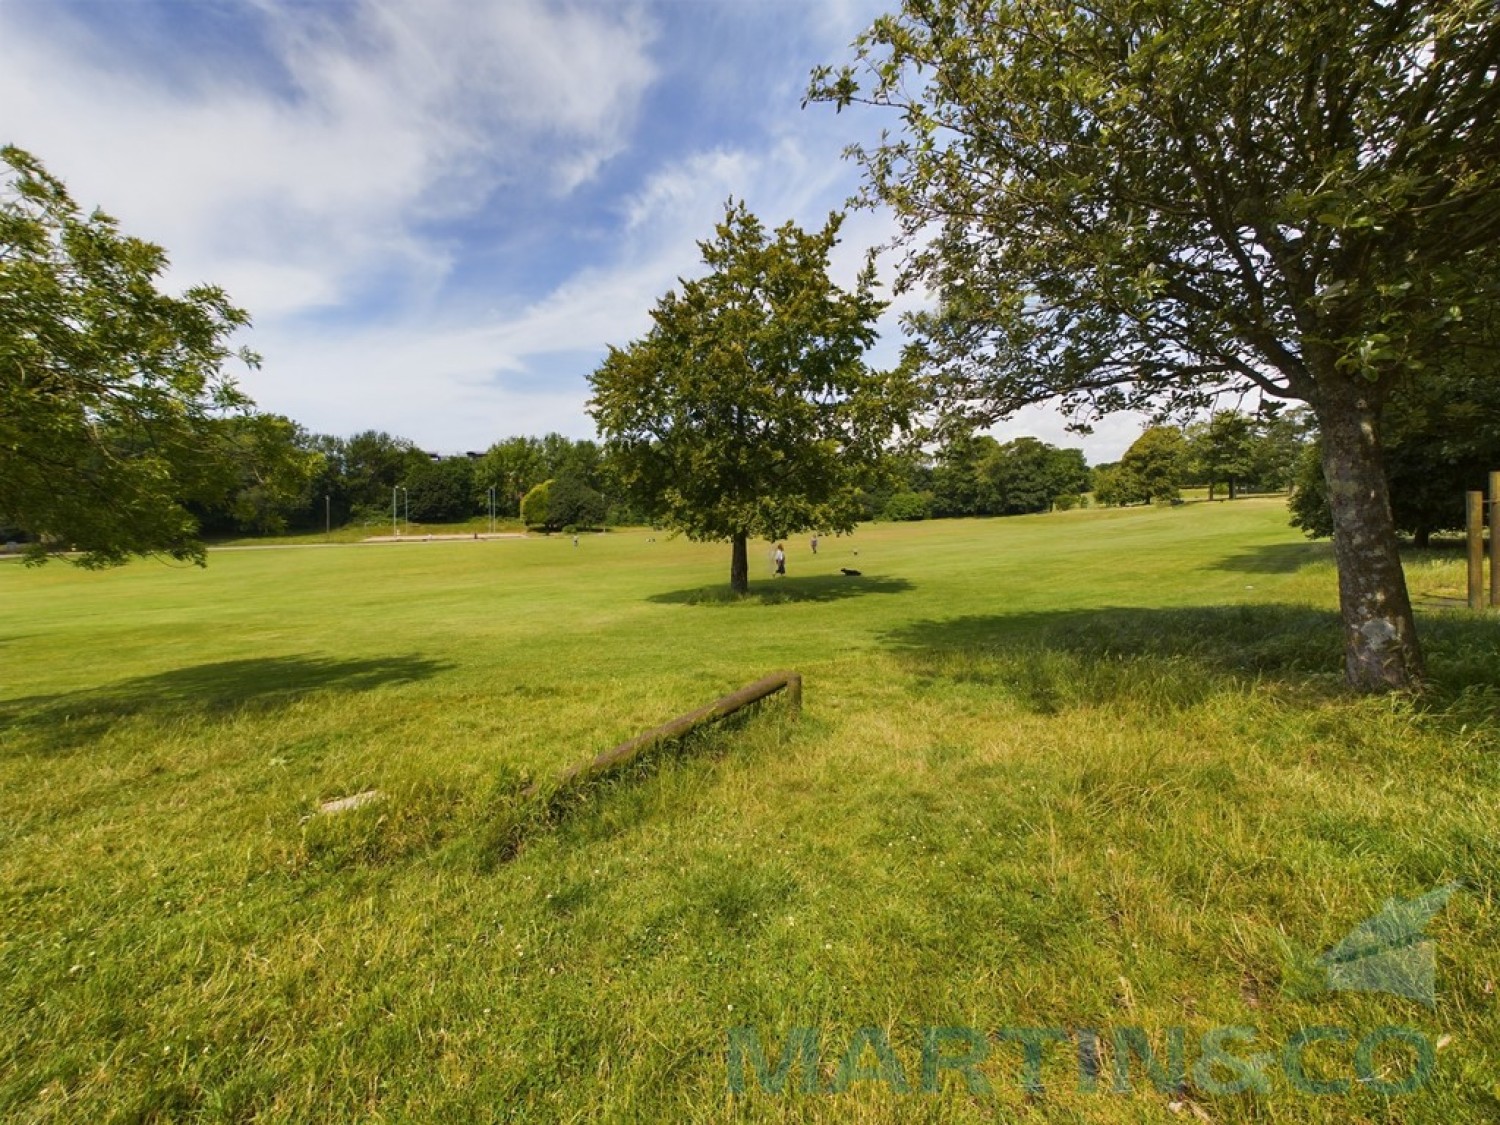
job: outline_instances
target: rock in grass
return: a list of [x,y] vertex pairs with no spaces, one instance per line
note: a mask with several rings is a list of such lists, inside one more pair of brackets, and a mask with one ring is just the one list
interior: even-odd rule
[[323,802],[318,809],[319,814],[331,814],[343,812],[358,808],[382,799],[384,794],[375,788],[355,794]]

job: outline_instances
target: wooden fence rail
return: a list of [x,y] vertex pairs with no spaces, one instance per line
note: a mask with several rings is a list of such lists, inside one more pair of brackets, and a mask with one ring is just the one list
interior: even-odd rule
[[[794,672],[780,672],[765,677],[690,713],[685,714],[601,753],[589,761],[571,767],[558,776],[555,785],[556,791],[626,765],[647,751],[666,742],[680,738],[701,726],[724,718],[777,692],[785,691],[788,703],[795,712],[800,710],[802,695],[802,676]],[[529,793],[536,793],[537,787],[533,786]]]

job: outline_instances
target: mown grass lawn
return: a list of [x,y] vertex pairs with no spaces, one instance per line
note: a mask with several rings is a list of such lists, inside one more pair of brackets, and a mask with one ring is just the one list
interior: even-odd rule
[[[1495,900],[1500,859],[1500,623],[1492,616],[1423,611],[1433,688],[1423,699],[1348,697],[1339,688],[1339,637],[1328,548],[1299,539],[1276,500],[862,528],[853,538],[789,543],[789,578],[772,581],[767,548],[752,560],[753,596],[727,601],[728,550],[632,531],[582,538],[213,552],[206,571],[145,562],[104,574],[0,564],[0,1119],[27,1121],[1183,1121],[1485,1121],[1500,1118],[1500,927]],[[807,705],[797,720],[778,703],[579,797],[500,858],[492,827],[519,787],[781,667],[804,673]],[[1317,957],[1381,906],[1460,882],[1429,926],[1437,1000],[1323,989]],[[773,1081],[784,1044],[815,1028],[822,1054],[810,1085],[794,1066],[780,1092],[727,1065],[732,1030],[760,1045]],[[1114,1044],[1139,1028],[1161,1063],[1181,1027],[1188,1080],[1159,1090],[1138,1059],[1117,1093]],[[1456,558],[1414,558],[1408,576],[1420,602],[1440,606],[1462,583]],[[1204,1037],[1236,1026],[1257,1039],[1224,1041],[1251,1069],[1201,1067]],[[311,816],[321,801],[375,787],[385,799],[334,819]],[[1099,1076],[1081,1079],[1082,1029],[1098,1029]],[[1027,1089],[1020,1036],[1038,1042],[1041,1090]],[[1389,1026],[1411,1030],[1355,1062],[1357,1044]],[[1399,1094],[1423,1043],[1434,1055],[1416,1090]],[[1289,1053],[1300,1030],[1340,1029]]]

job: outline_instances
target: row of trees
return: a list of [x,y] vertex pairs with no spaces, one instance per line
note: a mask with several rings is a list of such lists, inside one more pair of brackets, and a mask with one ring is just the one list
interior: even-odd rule
[[1096,466],[1094,473],[1095,502],[1110,505],[1177,501],[1184,487],[1207,488],[1211,501],[1218,495],[1231,500],[1246,492],[1287,493],[1293,486],[1312,435],[1312,423],[1304,411],[1275,411],[1255,416],[1224,410],[1184,427],[1154,426],[1146,429],[1117,463]]
[[909,452],[898,459],[898,486],[871,497],[870,515],[896,520],[1021,514],[1076,507],[1092,492],[1094,503],[1109,505],[1175,501],[1186,487],[1208,488],[1210,497],[1234,498],[1246,492],[1285,493],[1292,488],[1311,441],[1311,423],[1305,412],[1273,410],[1254,416],[1225,410],[1183,427],[1161,425],[1147,428],[1118,462],[1089,467],[1080,448],[1059,448],[1029,436],[1002,443],[988,435],[964,433],[950,439],[931,454]]
[[496,443],[483,453],[438,458],[408,439],[371,430],[346,438],[309,432],[288,419],[269,414],[246,414],[222,423],[248,445],[237,459],[233,487],[223,495],[189,504],[204,534],[256,533],[319,529],[356,522],[372,526],[390,522],[394,508],[399,517],[422,523],[459,522],[491,512],[505,520],[522,516],[522,499],[548,482],[555,487],[554,519],[545,518],[533,504],[529,523],[550,528],[563,525],[600,526],[607,520],[628,520],[633,514],[615,487],[599,445],[553,433],[540,437],[512,437]]

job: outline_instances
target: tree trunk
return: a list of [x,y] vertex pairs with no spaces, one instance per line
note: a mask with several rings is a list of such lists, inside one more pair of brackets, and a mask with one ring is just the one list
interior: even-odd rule
[[735,594],[748,594],[748,565],[747,534],[737,533],[732,536],[731,588]]
[[1414,620],[1398,549],[1378,433],[1380,402],[1377,390],[1335,377],[1321,381],[1317,413],[1322,439],[1323,469],[1329,497],[1345,642],[1345,676],[1350,686],[1363,691],[1403,690],[1419,686],[1423,670]]

